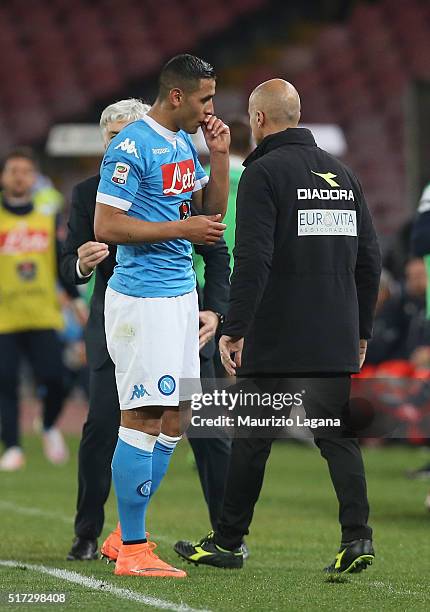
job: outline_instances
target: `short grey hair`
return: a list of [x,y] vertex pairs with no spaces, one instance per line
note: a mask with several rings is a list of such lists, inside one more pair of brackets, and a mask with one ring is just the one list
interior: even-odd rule
[[143,103],[142,100],[134,98],[130,98],[115,102],[106,107],[103,111],[100,118],[100,127],[102,131],[106,130],[108,123],[118,121],[127,121],[131,122],[142,118],[150,109],[150,105]]

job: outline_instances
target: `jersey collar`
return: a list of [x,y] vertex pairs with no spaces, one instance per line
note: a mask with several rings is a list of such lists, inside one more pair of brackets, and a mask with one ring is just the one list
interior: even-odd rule
[[146,114],[142,118],[152,129],[171,143],[176,147],[177,132],[172,131],[163,126],[157,122],[151,117]]

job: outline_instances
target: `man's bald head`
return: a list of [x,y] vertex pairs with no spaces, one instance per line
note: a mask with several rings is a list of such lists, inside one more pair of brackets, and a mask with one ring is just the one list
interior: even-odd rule
[[271,79],[261,84],[252,91],[249,100],[249,110],[251,126],[253,130],[254,137],[257,143],[261,141],[266,135],[297,126],[300,119],[300,99],[297,91],[291,83],[281,79]]

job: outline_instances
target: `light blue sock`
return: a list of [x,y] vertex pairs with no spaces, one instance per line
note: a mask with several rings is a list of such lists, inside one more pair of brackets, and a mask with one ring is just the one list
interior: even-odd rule
[[146,539],[145,517],[151,491],[153,450],[157,437],[136,430],[120,427],[118,440],[112,462],[112,476],[117,499],[117,503],[123,542],[133,542]]
[[181,436],[177,437],[172,437],[162,433],[160,433],[154,447],[152,461],[152,483],[150,496],[152,497],[159,487],[166,473],[174,450],[177,444],[181,440]]

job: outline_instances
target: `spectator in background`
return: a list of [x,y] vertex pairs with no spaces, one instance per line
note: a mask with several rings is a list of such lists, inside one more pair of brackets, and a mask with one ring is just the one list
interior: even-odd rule
[[[29,360],[36,378],[44,404],[43,423],[43,442],[45,455],[52,463],[63,463],[69,455],[61,433],[55,426],[65,397],[63,381],[62,360],[62,346],[57,332],[62,328],[63,322],[57,292],[58,271],[57,266],[58,245],[56,235],[56,219],[52,212],[36,205],[32,195],[38,167],[30,149],[18,149],[8,154],[4,162],[1,175],[3,190],[0,197],[0,270],[0,403],[1,437],[6,449],[0,460],[0,470],[13,471],[23,467],[25,460],[19,434],[18,404],[19,366],[23,355]],[[78,297],[76,289],[67,287],[70,296]]]
[[[244,169],[243,162],[252,150],[252,136],[250,127],[246,118],[236,118],[229,121],[231,140],[229,162],[230,160],[229,177],[230,185],[227,211],[223,221],[227,226],[224,234],[224,238],[229,252],[230,260],[230,270],[233,271],[234,260],[233,259],[233,252],[235,241],[236,213],[236,198],[239,181]],[[199,287],[204,287],[205,282],[204,275],[204,262],[202,256],[194,252],[193,257],[197,280]]]
[[[398,295],[394,294],[385,301],[379,296],[379,305],[376,316],[373,336],[369,344],[367,355],[367,362],[374,365],[393,360],[408,360],[418,367],[430,367],[430,326],[426,319],[426,297],[427,277],[424,263],[422,259],[414,258],[407,263],[405,271],[405,282]],[[388,290],[382,285],[380,296]],[[387,272],[382,282],[387,284]]]
[[64,197],[54,186],[50,178],[38,172],[32,192],[33,201],[36,207],[37,208],[46,214],[50,213],[54,215],[58,215],[62,212],[64,205]]
[[395,280],[400,281],[404,281],[404,275],[405,267],[410,257],[410,245],[411,239],[412,221],[408,220],[392,238],[390,247],[383,249],[383,262],[384,268],[388,270]]
[[411,250],[414,256],[423,258],[426,267],[427,277],[427,317],[430,318],[430,267],[430,184],[428,184],[423,191],[417,210],[417,214],[413,223],[411,235]]
[[228,206],[224,221],[227,226],[224,233],[224,237],[229,251],[231,272],[233,270],[233,251],[235,243],[236,215],[236,199],[239,181],[244,169],[243,162],[250,153],[252,146],[252,137],[249,123],[246,119],[236,118],[229,123],[231,137],[230,154],[230,167],[229,176],[230,182]]
[[[411,237],[411,250],[414,256],[418,257],[422,257],[426,268],[427,281],[426,300],[426,315],[428,320],[430,317],[430,183],[425,186],[418,205],[416,216],[413,223]],[[430,479],[430,462],[428,462],[420,468],[406,472],[408,477]],[[426,497],[425,504],[430,511],[430,492]],[[427,356],[423,349],[418,355],[426,360]],[[427,439],[427,447],[430,443]]]
[[396,294],[397,285],[390,273],[387,270],[383,269],[381,273],[380,283],[375,311],[376,315],[381,311],[386,302]]

